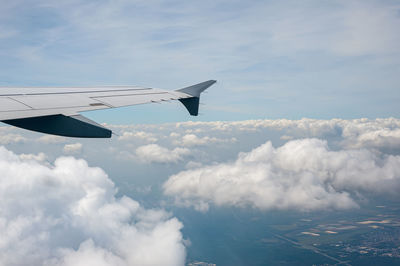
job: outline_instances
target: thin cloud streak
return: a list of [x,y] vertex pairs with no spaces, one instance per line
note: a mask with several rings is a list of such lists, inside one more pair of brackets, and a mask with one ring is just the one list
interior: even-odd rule
[[[29,8],[18,1],[12,5],[5,6],[2,12],[5,31],[13,34],[4,34],[2,44],[2,80],[13,85],[24,84],[74,85],[114,83],[151,85],[157,87],[174,88],[214,77],[221,81],[219,87],[208,100],[211,106],[226,106],[223,112],[210,109],[208,119],[219,115],[232,118],[236,115],[231,109],[238,109],[247,110],[242,117],[259,117],[264,114],[273,117],[291,117],[316,115],[315,110],[326,110],[317,114],[323,117],[332,117],[341,111],[343,117],[358,117],[364,114],[374,117],[391,114],[397,114],[393,104],[381,104],[400,97],[397,93],[400,27],[399,4],[394,1],[340,1],[328,2],[310,1],[300,4],[296,1],[276,2],[205,1],[194,3],[182,2],[166,3],[162,1],[133,2],[129,1],[62,1],[52,2],[43,0],[31,4]],[[269,99],[268,107],[259,99]],[[369,105],[368,110],[360,109],[365,105]]]

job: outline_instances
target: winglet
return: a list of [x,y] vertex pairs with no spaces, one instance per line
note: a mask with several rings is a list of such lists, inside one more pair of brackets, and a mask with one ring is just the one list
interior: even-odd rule
[[182,89],[176,90],[190,95],[194,97],[200,97],[200,94],[209,87],[216,83],[216,80],[210,80],[194,85]]
[[185,93],[192,96],[193,97],[179,99],[179,100],[186,108],[192,116],[196,116],[198,115],[199,103],[200,94],[209,87],[216,83],[216,80],[210,80],[201,83],[177,90],[176,91]]

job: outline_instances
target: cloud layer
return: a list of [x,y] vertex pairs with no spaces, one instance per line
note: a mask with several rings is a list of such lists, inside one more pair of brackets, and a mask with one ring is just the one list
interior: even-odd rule
[[339,141],[337,145],[344,148],[370,148],[387,149],[400,148],[400,120],[395,118],[386,118],[368,119],[364,118],[351,120],[339,119],[324,120],[304,118],[299,120],[278,119],[274,120],[250,120],[227,122],[229,121],[201,122],[193,122],[177,123],[177,127],[183,130],[195,130],[198,132],[216,133],[213,132],[228,133],[234,135],[240,132],[258,132],[266,130],[273,130],[280,133],[282,140],[314,137],[332,140]]
[[[126,189],[134,184],[133,191],[151,187],[154,193],[161,193],[157,190],[170,175],[175,174],[179,177],[174,185],[170,184],[167,191],[181,203],[207,208],[210,203],[239,206],[230,196],[230,191],[238,194],[237,200],[247,205],[262,209],[296,209],[313,210],[326,207],[340,209],[354,207],[361,204],[360,197],[370,198],[377,194],[382,195],[397,187],[397,159],[400,154],[400,120],[394,118],[345,120],[341,119],[321,120],[304,118],[300,120],[290,120],[286,119],[171,123],[159,125],[136,125],[110,126],[119,136],[106,141],[80,140],[84,148],[80,150],[82,157],[89,159],[91,164],[101,165],[108,169],[114,169],[115,182]],[[61,143],[51,141],[45,144],[42,136],[10,127],[3,127],[0,132],[7,136],[14,135],[17,139],[24,138],[24,142],[9,140],[8,147],[27,154],[23,158],[37,158],[47,164],[63,154],[63,147],[76,147],[75,140],[65,139]],[[270,141],[273,148],[268,152],[261,153],[268,161],[249,162],[242,159],[243,154],[237,157],[240,152],[260,153],[259,149],[266,140]],[[287,161],[293,156],[308,168],[299,170]],[[234,184],[229,182],[231,174],[244,184],[238,193]],[[304,193],[304,201],[295,202],[284,195],[290,195],[292,191],[294,197]],[[262,178],[256,182],[246,178],[253,167],[254,175]],[[270,195],[266,200],[254,192],[252,186],[259,189],[259,194]],[[294,187],[286,187],[281,184],[285,179]],[[219,188],[229,190],[224,200],[224,193],[219,193]],[[38,154],[38,148],[45,153],[34,157],[28,153]],[[135,168],[135,175],[129,175],[131,168]],[[210,189],[204,187],[202,180],[210,185]],[[322,152],[320,157],[314,157],[318,150]],[[270,187],[275,193],[264,190]],[[237,171],[229,174],[224,170]],[[126,176],[130,180],[123,180],[122,176]],[[154,198],[153,207],[158,204]],[[285,156],[275,157],[286,152]],[[180,172],[185,168],[191,171]],[[386,180],[392,174],[392,180]],[[311,174],[311,179],[304,178]],[[187,185],[192,182],[193,188]],[[288,158],[285,162],[280,158]],[[316,142],[313,138],[321,139]]]
[[208,209],[210,203],[220,206],[237,206],[242,207],[249,206],[263,210],[272,209],[314,210],[325,209],[345,209],[358,207],[357,198],[358,193],[395,193],[400,187],[400,156],[384,155],[380,156],[368,150],[345,150],[333,151],[329,149],[326,141],[315,139],[292,140],[280,147],[275,148],[268,142],[247,153],[240,153],[236,161],[203,167],[192,170],[184,171],[170,177],[164,185],[164,194],[175,197],[178,203],[204,211]]
[[180,231],[182,224],[163,210],[145,209],[137,202],[128,197],[115,197],[117,191],[114,184],[100,168],[89,167],[85,161],[67,157],[58,158],[53,165],[43,164],[38,156],[18,156],[2,147],[0,147],[0,215],[0,264],[5,265],[184,265],[185,249]]

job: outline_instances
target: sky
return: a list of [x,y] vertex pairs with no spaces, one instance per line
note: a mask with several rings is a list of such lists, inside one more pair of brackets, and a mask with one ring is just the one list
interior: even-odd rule
[[[109,85],[119,84],[147,86],[172,90],[214,78],[219,81],[203,98],[202,115],[197,119],[204,121],[250,119],[262,118],[273,119],[279,118],[298,119],[305,117],[323,119],[337,118],[382,117],[399,117],[398,106],[400,17],[398,1],[260,1],[69,1],[17,1],[2,1],[0,13],[0,85],[15,86],[52,86]],[[110,121],[116,123],[176,122],[190,119],[182,111],[177,103],[156,106],[141,106],[119,110],[88,114],[102,122]]]
[[[219,80],[201,96],[200,116],[191,118],[179,102],[136,106],[90,112],[83,114],[116,132],[111,139],[88,139],[66,138],[32,132],[4,125],[0,127],[0,256],[0,265],[184,265],[199,260],[220,265],[232,258],[235,265],[252,264],[229,247],[243,230],[233,230],[232,224],[238,216],[242,219],[258,218],[260,225],[281,217],[305,217],[309,214],[329,213],[339,216],[367,209],[376,204],[397,204],[400,187],[400,89],[400,4],[396,1],[159,1],[85,1],[81,0],[63,1],[0,1],[0,86],[80,86],[135,85],[173,90],[211,79]],[[226,246],[223,251],[213,239],[213,231],[232,238],[224,239]],[[246,244],[246,253],[252,255],[254,246]],[[269,261],[268,252],[262,252],[264,265]],[[221,225],[216,222],[221,215],[226,222]],[[210,250],[221,253],[215,257]],[[261,243],[259,238],[250,243]]]

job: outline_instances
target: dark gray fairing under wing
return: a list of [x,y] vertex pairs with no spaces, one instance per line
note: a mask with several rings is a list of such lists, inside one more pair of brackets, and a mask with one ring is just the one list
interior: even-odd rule
[[50,134],[69,137],[90,138],[110,138],[112,134],[112,131],[80,115],[71,116],[67,116],[60,114],[54,115],[35,117],[17,119],[5,120],[1,121],[7,124],[25,129]]
[[190,114],[190,115],[195,116],[199,115],[198,114],[199,106],[199,97],[193,97],[189,98],[179,99],[179,100],[186,108]]

